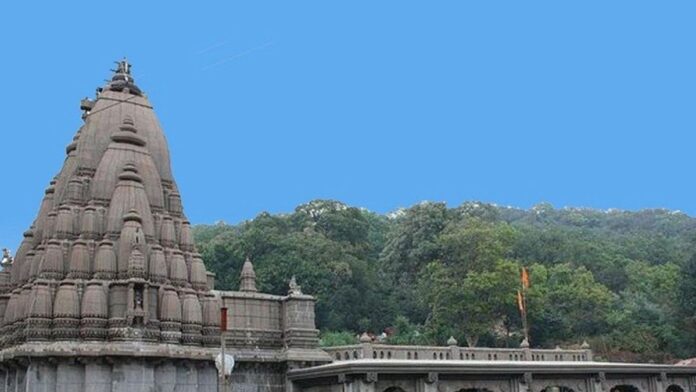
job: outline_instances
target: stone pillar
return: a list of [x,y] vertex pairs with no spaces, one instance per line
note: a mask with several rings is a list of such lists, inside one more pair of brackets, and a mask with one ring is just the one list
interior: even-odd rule
[[606,384],[606,376],[604,372],[599,372],[593,379],[591,392],[605,392],[607,391]]
[[17,390],[22,392],[27,390],[26,387],[26,368],[21,368],[17,370]]
[[176,377],[177,371],[175,366],[169,361],[159,364],[155,369],[155,383],[158,388],[160,392],[174,392],[176,383]]
[[341,385],[341,391],[344,392],[354,392],[353,384],[353,380],[347,377],[346,374],[338,374],[337,378],[337,382]]
[[4,368],[0,368],[0,392],[6,392],[7,372],[6,368],[2,367]]
[[112,388],[112,372],[111,365],[99,360],[94,360],[85,364],[85,392],[111,392]]
[[217,392],[218,381],[218,377],[217,370],[212,363],[206,363],[198,368],[198,392]]
[[371,343],[367,342],[363,342],[360,344],[361,348],[361,359],[373,359],[373,348]]
[[419,378],[417,385],[417,392],[438,392],[439,374],[437,373],[431,372],[424,378]]
[[6,388],[7,392],[15,392],[16,390],[16,369],[12,368],[8,368],[6,379]]
[[60,360],[57,366],[56,377],[56,392],[85,392],[84,385],[84,366],[73,361],[69,360]]
[[648,381],[648,388],[649,392],[665,392],[668,380],[665,372],[661,372],[658,376],[654,377],[650,377]]
[[375,392],[375,385],[378,379],[378,373],[367,373],[364,379],[359,379],[354,382],[354,392]]
[[119,361],[114,363],[112,373],[112,392],[149,392],[153,390],[155,386],[155,381],[154,368],[151,364],[144,360],[133,360],[129,361]]
[[533,378],[532,373],[526,372],[528,373],[524,373],[522,378],[519,383],[519,391],[522,392],[532,392],[533,390]]
[[[56,392],[57,375],[56,366],[49,362],[35,361],[30,364],[26,373],[26,387],[27,391],[38,392]],[[0,389],[2,392],[5,389]]]
[[192,364],[187,362],[183,362],[176,366],[176,386],[174,390],[176,392],[197,392],[198,382],[198,373],[196,368]]

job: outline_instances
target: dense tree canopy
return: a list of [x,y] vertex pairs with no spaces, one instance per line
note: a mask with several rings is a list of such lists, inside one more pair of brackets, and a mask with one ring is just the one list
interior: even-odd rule
[[397,332],[388,339],[395,344],[443,344],[450,335],[471,345],[517,346],[523,335],[517,304],[520,267],[527,267],[532,280],[526,298],[532,346],[546,347],[590,341],[597,353],[606,356],[632,355],[633,360],[662,360],[696,355],[696,304],[696,220],[682,213],[663,210],[647,210],[635,212],[567,208],[556,209],[546,203],[525,210],[472,202],[450,209],[443,203],[423,203],[382,216],[335,201],[318,200],[297,207],[292,214],[282,215],[261,214],[254,219],[237,225],[220,224],[194,227],[195,237],[208,268],[217,274],[217,288],[236,289],[242,264],[247,255],[254,261],[261,290],[278,294],[286,292],[288,279],[295,275],[305,291],[317,296],[317,323],[322,330],[324,344],[350,343],[360,331],[380,332],[389,326]]

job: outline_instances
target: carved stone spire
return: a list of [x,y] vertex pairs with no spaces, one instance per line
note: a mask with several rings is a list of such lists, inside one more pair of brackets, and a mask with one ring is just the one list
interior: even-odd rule
[[[28,338],[35,340],[88,340],[103,339],[125,341],[134,339],[193,345],[202,345],[202,327],[207,327],[205,344],[213,344],[216,301],[212,299],[200,300],[208,295],[208,274],[194,243],[190,225],[183,208],[180,193],[171,172],[169,152],[165,137],[149,101],[135,83],[130,63],[125,60],[118,61],[111,78],[94,99],[83,102],[83,125],[65,150],[67,156],[59,173],[50,182],[31,228],[26,233],[13,263],[7,252],[0,263],[5,269],[0,276],[0,349],[16,345]],[[245,275],[244,286],[250,291],[255,291],[253,268]]]
[[257,292],[256,283],[256,275],[251,260],[247,257],[243,265],[240,278],[240,286],[239,290],[243,292]]

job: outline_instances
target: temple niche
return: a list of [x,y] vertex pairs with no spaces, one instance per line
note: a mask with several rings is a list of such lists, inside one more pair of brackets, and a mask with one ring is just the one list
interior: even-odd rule
[[[313,323],[313,299],[272,296],[256,292],[252,261],[245,263],[241,292],[222,292],[213,290],[214,275],[207,271],[194,243],[190,224],[184,213],[181,196],[171,172],[168,145],[150,103],[131,75],[131,66],[125,61],[119,61],[110,82],[98,90],[96,98],[81,100],[84,123],[67,146],[65,164],[46,189],[35,220],[26,232],[14,258],[5,253],[0,281],[0,391],[11,382],[15,390],[53,390],[55,386],[80,384],[85,390],[111,380],[110,390],[130,390],[130,386],[174,385],[191,387],[177,390],[217,390],[217,375],[213,360],[220,347],[220,306],[240,305],[240,311],[231,310],[229,317],[238,328],[230,333],[228,346],[242,358],[240,366],[243,370],[245,354],[250,349],[267,350],[264,362],[273,356],[276,367],[264,368],[265,373],[281,372],[295,356],[298,361],[324,361],[327,355],[317,349],[317,333]],[[285,314],[299,308],[297,303],[307,303],[301,311],[311,311],[310,324],[282,326],[283,317],[293,320],[304,318]],[[278,323],[258,324],[258,311],[274,314]],[[292,354],[293,340],[304,349],[315,349],[314,354]],[[258,361],[258,352],[245,359],[250,362]]]

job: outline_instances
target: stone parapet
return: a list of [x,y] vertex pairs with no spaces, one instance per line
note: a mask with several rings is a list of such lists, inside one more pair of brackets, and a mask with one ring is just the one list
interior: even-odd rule
[[478,348],[454,346],[409,346],[363,343],[355,345],[331,347],[324,349],[334,361],[344,361],[364,359],[407,360],[440,360],[517,361],[560,362],[582,362],[591,361],[593,357],[591,349],[539,349],[517,348]]

